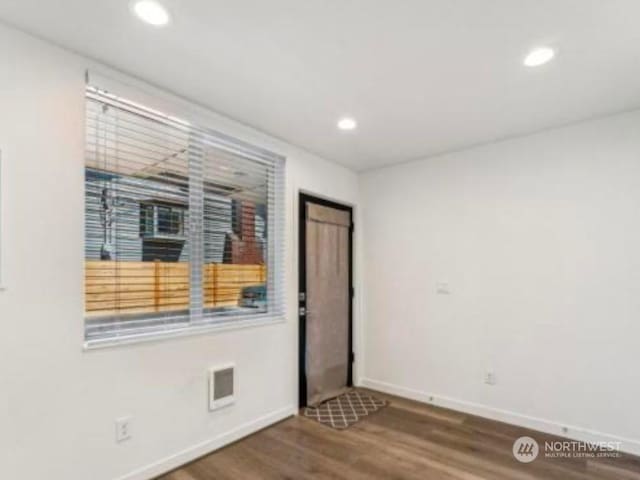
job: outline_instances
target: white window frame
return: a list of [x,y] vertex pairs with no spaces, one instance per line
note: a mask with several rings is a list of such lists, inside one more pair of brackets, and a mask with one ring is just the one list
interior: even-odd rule
[[[269,310],[265,313],[246,315],[230,315],[220,319],[213,318],[209,321],[191,322],[183,327],[162,329],[160,318],[158,327],[151,328],[138,332],[133,329],[115,329],[108,335],[98,338],[85,339],[84,346],[85,350],[123,345],[140,342],[261,326],[284,322],[286,315],[286,295],[284,287],[285,275],[285,236],[284,225],[286,212],[285,205],[285,157],[257,145],[253,139],[245,140],[233,134],[222,133],[219,126],[230,123],[216,114],[196,105],[168,94],[145,84],[131,79],[115,80],[111,77],[87,72],[87,83],[108,87],[121,96],[169,116],[182,119],[219,137],[221,147],[241,153],[246,156],[257,156],[271,160],[275,168],[275,189],[277,193],[274,206],[269,219],[268,247],[271,251],[267,264],[267,288],[275,300],[268,305]],[[84,250],[81,255],[84,261]],[[86,167],[83,161],[82,168]]]

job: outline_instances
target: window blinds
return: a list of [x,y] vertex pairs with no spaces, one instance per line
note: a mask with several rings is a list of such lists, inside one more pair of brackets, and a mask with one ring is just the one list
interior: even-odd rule
[[266,319],[283,315],[283,270],[284,248],[283,234],[284,158],[186,121],[157,111],[89,83],[86,90],[85,233],[85,295],[86,339],[90,344],[132,337],[183,332],[229,322]]

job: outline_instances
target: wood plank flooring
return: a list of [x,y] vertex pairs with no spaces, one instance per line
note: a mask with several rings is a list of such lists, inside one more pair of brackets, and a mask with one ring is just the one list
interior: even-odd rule
[[161,480],[328,479],[361,480],[367,479],[500,480],[640,480],[640,458],[627,455],[613,459],[573,459],[545,458],[543,451],[533,463],[522,464],[513,459],[512,448],[514,440],[524,435],[534,437],[542,447],[545,441],[562,439],[521,428],[372,391],[375,396],[389,400],[390,405],[346,430],[337,431],[304,417],[292,417],[161,477]]

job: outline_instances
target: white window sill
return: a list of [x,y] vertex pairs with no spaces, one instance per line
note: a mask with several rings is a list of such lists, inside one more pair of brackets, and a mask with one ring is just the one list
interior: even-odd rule
[[237,330],[241,329],[266,326],[278,324],[286,322],[284,316],[275,316],[270,318],[263,317],[258,319],[244,318],[240,318],[223,322],[192,326],[187,326],[166,331],[162,331],[143,333],[138,333],[132,332],[128,334],[124,333],[119,336],[114,336],[106,338],[92,339],[85,341],[84,346],[85,351],[116,347],[135,344],[151,342],[164,341],[176,338]]

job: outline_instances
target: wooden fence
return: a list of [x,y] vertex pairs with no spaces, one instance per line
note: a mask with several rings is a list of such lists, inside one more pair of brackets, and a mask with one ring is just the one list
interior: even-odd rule
[[[109,261],[85,261],[85,310],[87,316],[105,316],[121,314],[149,313],[189,309],[189,263]],[[266,282],[266,267],[261,265],[208,264],[203,268],[203,292],[205,299],[205,308],[238,305],[242,288],[248,286],[262,284]]]

